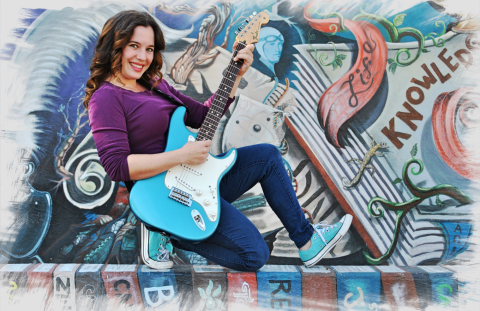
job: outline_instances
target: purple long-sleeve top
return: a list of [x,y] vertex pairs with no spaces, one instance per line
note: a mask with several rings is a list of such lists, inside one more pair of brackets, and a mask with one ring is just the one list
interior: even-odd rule
[[[134,92],[114,85],[105,81],[93,94],[89,103],[89,111],[90,125],[101,163],[107,173],[113,181],[130,181],[130,177],[127,157],[131,154],[152,154],[164,152],[166,146],[168,130],[170,119],[175,109],[182,105],[188,109],[185,119],[185,125],[195,128],[199,128],[204,120],[215,95],[202,104],[181,93],[169,85],[166,81],[162,80],[160,84],[156,87],[163,95],[154,91]],[[235,99],[229,98],[223,114]]]

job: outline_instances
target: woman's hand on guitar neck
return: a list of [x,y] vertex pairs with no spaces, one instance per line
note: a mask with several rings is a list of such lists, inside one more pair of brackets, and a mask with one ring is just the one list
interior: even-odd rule
[[206,162],[209,152],[210,146],[213,142],[210,140],[203,141],[187,142],[183,147],[178,150],[182,159],[182,163],[192,165],[197,165]]
[[[244,60],[243,61],[243,64],[239,71],[237,78],[232,88],[232,90],[230,94],[230,98],[234,97],[238,86],[240,81],[241,81],[243,75],[247,72],[254,60],[253,55],[254,45],[250,44],[238,52],[236,56],[233,60],[236,61],[240,59]],[[234,51],[237,45],[238,45],[238,41],[235,41],[233,47]]]
[[[234,59],[234,61],[241,59],[243,60],[243,64],[239,71],[237,80],[241,78],[248,70],[252,64],[254,60],[253,53],[254,48],[255,48],[253,44],[250,44],[246,46],[246,47],[239,51]],[[234,51],[237,45],[238,45],[238,41],[234,41],[236,42],[233,45],[233,49]]]

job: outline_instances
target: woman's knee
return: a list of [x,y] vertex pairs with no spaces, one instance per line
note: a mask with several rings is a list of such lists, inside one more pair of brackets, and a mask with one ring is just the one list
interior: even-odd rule
[[256,271],[264,266],[268,260],[270,255],[270,252],[266,243],[260,243],[257,246],[256,250],[251,252],[249,256],[248,260],[246,260],[244,265],[245,271],[250,272]]

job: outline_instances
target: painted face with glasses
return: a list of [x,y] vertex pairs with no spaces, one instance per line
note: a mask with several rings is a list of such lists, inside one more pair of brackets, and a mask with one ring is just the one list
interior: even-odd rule
[[263,27],[261,33],[258,44],[256,44],[257,50],[260,55],[260,61],[261,61],[274,72],[274,66],[280,59],[283,48],[284,38],[282,34],[276,29],[271,27]]

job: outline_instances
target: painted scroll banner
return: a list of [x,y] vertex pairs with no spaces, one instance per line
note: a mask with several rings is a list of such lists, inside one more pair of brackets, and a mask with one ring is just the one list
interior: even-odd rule
[[[331,143],[337,147],[341,147],[341,143],[338,137],[338,133],[343,124],[368,103],[371,98],[376,94],[382,80],[387,64],[387,47],[386,42],[378,28],[368,22],[362,21],[358,21],[344,20],[345,27],[349,29],[355,36],[359,48],[356,62],[346,74],[327,89],[320,98],[318,105],[317,115],[320,123],[325,130],[327,138]],[[321,19],[316,19],[312,18],[311,13],[315,5],[314,1],[310,1],[304,8],[304,17],[309,23],[311,27],[317,30],[328,33],[336,32],[340,27],[338,20],[333,18]]]

